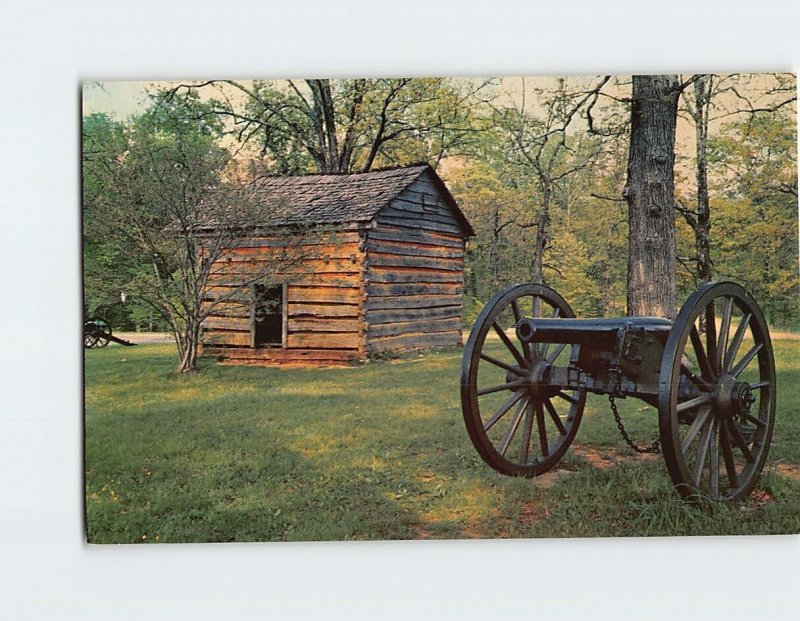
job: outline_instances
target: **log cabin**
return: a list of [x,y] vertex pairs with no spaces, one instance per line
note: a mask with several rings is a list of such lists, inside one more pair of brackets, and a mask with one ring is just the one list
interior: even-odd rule
[[[203,325],[203,354],[233,364],[339,366],[365,360],[368,356],[387,352],[461,345],[465,241],[475,233],[440,177],[426,164],[354,174],[265,178],[258,188],[259,202],[271,206],[263,224],[270,233],[236,240],[218,271],[246,275],[248,266],[270,261],[278,249],[285,248],[292,230],[319,231],[300,242],[305,252],[302,258],[303,269],[272,276],[267,284],[252,284],[242,290],[242,297],[217,304]],[[205,303],[212,303],[225,286],[209,286],[205,294]]]

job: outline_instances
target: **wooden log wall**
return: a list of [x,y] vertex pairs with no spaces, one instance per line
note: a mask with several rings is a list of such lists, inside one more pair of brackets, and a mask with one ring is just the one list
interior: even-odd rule
[[203,326],[204,355],[215,356],[223,362],[239,364],[279,365],[294,364],[340,365],[364,358],[366,354],[364,292],[365,248],[363,234],[355,229],[331,234],[326,238],[302,244],[291,252],[301,255],[283,275],[274,274],[274,282],[286,282],[286,345],[253,348],[252,319],[252,300],[249,288],[240,284],[257,273],[268,271],[272,263],[278,268],[287,263],[278,259],[284,252],[279,238],[255,238],[242,240],[214,264],[204,303],[210,306],[217,302]]
[[366,293],[367,349],[376,353],[384,350],[451,346],[461,344],[462,326],[464,240],[461,228],[446,204],[440,199],[438,190],[427,176],[423,175],[379,213],[376,227],[367,232],[367,278]]

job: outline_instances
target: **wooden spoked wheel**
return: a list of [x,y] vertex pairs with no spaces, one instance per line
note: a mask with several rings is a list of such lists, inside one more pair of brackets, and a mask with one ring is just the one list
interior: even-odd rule
[[570,358],[578,350],[575,346],[551,343],[527,344],[518,339],[515,327],[521,317],[573,318],[574,314],[564,299],[549,287],[535,284],[518,284],[501,291],[489,301],[478,317],[466,344],[462,362],[461,383],[462,412],[469,435],[477,451],[488,465],[503,474],[532,477],[541,474],[554,466],[564,453],[576,434],[585,404],[585,391],[561,391],[545,385],[551,365],[567,366]]
[[680,311],[666,343],[659,380],[659,422],[661,445],[668,471],[679,493],[684,497],[728,501],[743,498],[753,489],[764,465],[770,445],[775,413],[776,377],[773,351],[765,319],[754,299],[739,285],[729,282],[705,284],[689,298]]
[[86,322],[84,324],[84,348],[92,348],[96,345],[98,338],[97,334],[91,329],[91,326],[88,326]]
[[112,332],[110,326],[106,320],[102,318],[89,318],[84,321],[84,346],[87,348],[101,348],[107,345]]

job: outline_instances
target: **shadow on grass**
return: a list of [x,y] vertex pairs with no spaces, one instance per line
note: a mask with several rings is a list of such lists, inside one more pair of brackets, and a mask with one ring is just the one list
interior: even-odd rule
[[[142,346],[135,351],[87,352],[86,436],[87,506],[90,540],[97,542],[265,541],[493,537],[544,537],[709,534],[760,534],[798,531],[800,487],[787,470],[770,469],[771,461],[795,468],[800,425],[790,414],[799,407],[800,370],[788,363],[789,350],[783,350],[774,445],[758,502],[709,509],[685,504],[676,497],[662,460],[628,458],[606,403],[591,400],[576,443],[552,473],[533,480],[507,478],[486,467],[470,443],[461,418],[458,379],[459,354],[451,352],[366,365],[352,369],[268,369],[210,365],[198,374],[179,376],[173,373],[173,355],[167,346]],[[649,441],[658,419],[634,410],[622,412],[637,440]]]
[[89,539],[93,543],[152,542],[282,541],[410,538],[415,534],[405,526],[413,522],[413,516],[396,503],[379,479],[371,480],[362,469],[350,468],[345,472],[330,471],[318,460],[304,456],[262,433],[240,434],[202,432],[172,439],[151,436],[147,447],[133,439],[128,444],[123,457],[118,451],[104,452],[96,446],[91,447],[87,461],[90,482],[87,488]]

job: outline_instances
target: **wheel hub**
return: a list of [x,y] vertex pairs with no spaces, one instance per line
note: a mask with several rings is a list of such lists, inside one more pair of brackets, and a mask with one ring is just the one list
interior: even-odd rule
[[717,380],[714,400],[715,410],[718,416],[726,419],[740,416],[749,413],[751,407],[755,400],[750,387],[748,383],[739,381],[731,375],[723,375]]
[[547,397],[551,397],[558,392],[558,389],[549,384],[549,378],[551,365],[543,361],[539,361],[532,364],[526,369],[519,368],[519,372],[524,372],[526,375],[522,377],[509,371],[506,377],[506,382],[511,383],[518,382],[521,378],[523,383],[514,390],[526,390],[534,399],[541,399]]
[[533,399],[541,399],[552,396],[552,388],[549,383],[551,365],[543,361],[539,361],[530,365],[528,369],[527,384],[526,388]]

